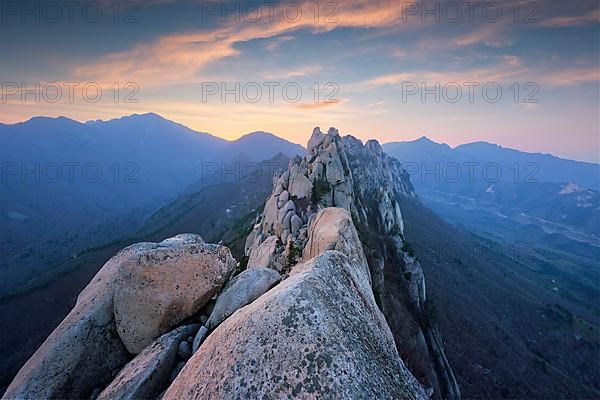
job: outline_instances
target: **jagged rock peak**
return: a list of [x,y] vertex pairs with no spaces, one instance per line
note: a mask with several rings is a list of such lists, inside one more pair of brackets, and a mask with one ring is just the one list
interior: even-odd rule
[[315,127],[307,145],[307,150],[309,154],[310,154],[313,148],[317,145],[321,143],[325,135],[321,132],[320,127]]
[[374,153],[376,156],[381,157],[383,153],[383,150],[381,146],[377,140],[372,139],[367,141],[365,145],[368,151]]
[[[401,207],[401,201],[416,201],[416,195],[407,173],[398,160],[387,155],[376,140],[369,140],[364,144],[353,136],[340,136],[337,129],[330,127],[326,135],[316,126],[308,142],[306,157],[293,159],[287,170],[275,174],[273,191],[246,242],[246,253],[250,259],[248,267],[268,267],[285,274],[290,272],[296,263],[313,259],[316,249],[348,248],[330,237],[345,238],[338,226],[347,226],[347,222],[332,224],[331,233],[315,239],[310,233],[319,213],[332,207],[346,210],[351,217],[349,222],[358,229],[360,246],[364,248],[370,276],[367,282],[386,315],[405,323],[393,332],[398,341],[398,351],[406,356],[412,371],[428,389],[433,398],[460,398],[460,392],[445,356],[440,335],[427,324],[425,278],[420,264],[406,245]],[[384,279],[385,268],[394,270],[400,281],[389,283]],[[385,302],[392,297],[400,297],[408,306],[405,310]],[[402,293],[392,292],[397,286],[402,286]]]
[[[403,229],[403,222],[396,196],[415,196],[407,174],[399,161],[386,155],[377,141],[371,139],[364,146],[361,141],[351,136],[340,137],[338,129],[331,127],[325,135],[319,127],[315,127],[307,145],[307,155],[303,158],[297,157],[291,160],[287,170],[281,171],[275,175],[273,192],[246,243],[246,254],[252,261],[252,267],[256,263],[265,264],[266,260],[280,272],[291,267],[299,258],[307,240],[306,229],[311,219],[320,209],[328,207],[339,207],[348,210],[355,221],[366,224],[374,221],[385,233],[397,229],[401,233]],[[371,207],[373,201],[378,203],[377,207]]]

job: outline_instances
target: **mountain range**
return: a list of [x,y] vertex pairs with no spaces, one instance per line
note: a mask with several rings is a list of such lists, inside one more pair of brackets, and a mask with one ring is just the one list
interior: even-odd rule
[[385,151],[402,161],[422,199],[427,205],[455,222],[464,222],[471,219],[464,215],[474,211],[487,211],[489,216],[503,223],[510,219],[516,226],[534,225],[547,233],[557,234],[600,247],[600,165],[563,159],[548,154],[527,153],[484,142],[465,144],[452,148],[445,144],[436,143],[425,137],[414,141],[389,143],[384,145]]
[[[311,204],[330,210],[345,206],[351,211],[370,270],[370,287],[393,335],[399,355],[412,374],[436,397],[457,397],[459,389],[464,398],[585,398],[598,396],[598,370],[589,367],[600,353],[598,336],[599,310],[595,301],[600,267],[582,248],[513,247],[491,235],[473,234],[459,224],[449,224],[422,204],[419,185],[411,186],[409,174],[395,168],[400,164],[383,155],[375,142],[361,143],[350,137],[332,140],[319,136],[308,144],[311,152],[304,160],[280,154],[258,165],[259,169],[239,180],[209,179],[198,190],[190,189],[154,212],[135,233],[78,254],[64,262],[44,285],[0,301],[0,313],[5,331],[0,347],[7,356],[0,365],[5,385],[74,305],[80,291],[121,248],[140,242],[179,243],[173,235],[183,232],[200,234],[208,242],[224,243],[239,262],[238,274],[264,257],[270,225],[282,244],[273,247],[274,254],[264,259],[273,268],[294,273],[293,262],[303,265],[297,250],[282,243],[292,235],[302,254],[321,248],[306,242],[302,232],[320,226],[324,238],[340,238],[334,248],[354,254],[358,247],[352,238],[352,223],[341,230],[335,221],[324,219],[292,232],[278,225],[281,212],[272,213],[273,197],[282,211],[289,205],[278,200],[289,190],[297,214],[308,221]],[[201,372],[191,357],[186,373],[176,380],[170,392],[182,385],[204,385],[204,380],[189,375]],[[199,351],[208,351],[218,337],[219,346],[237,352],[236,342],[227,341],[216,328]],[[252,309],[252,321],[262,320],[269,313],[260,302]],[[301,175],[321,174],[312,190],[306,190]],[[314,298],[302,297],[303,306],[289,315],[301,315],[304,306],[314,307]],[[205,308],[183,323],[203,323],[200,315],[210,313]],[[466,215],[483,225],[481,214],[473,209]],[[96,344],[86,342],[86,354],[94,358]],[[274,180],[270,176],[273,164],[283,166]],[[105,391],[118,389],[123,379],[116,379]],[[263,363],[260,371],[274,373],[270,362]],[[287,330],[311,325],[296,324],[292,316]],[[124,367],[119,374],[138,370],[133,358],[131,368]],[[311,338],[311,329],[294,338]],[[320,291],[326,294],[334,280],[330,280]],[[88,382],[71,389],[90,390]],[[211,371],[217,361],[213,360],[202,369]],[[168,361],[167,376],[175,365]],[[366,282],[364,277],[358,283],[359,289]],[[279,336],[267,329],[275,341]],[[421,293],[421,278],[426,292]],[[355,289],[344,287],[348,294]],[[570,185],[564,191],[577,189]]]
[[[139,168],[132,190],[111,175],[99,182],[37,182],[26,174],[24,183],[3,169],[11,190],[3,184],[2,223],[4,244],[21,237],[28,251],[5,246],[3,256],[4,297],[0,298],[1,324],[4,328],[0,349],[6,358],[0,364],[1,386],[7,385],[20,367],[75,304],[80,291],[120,248],[139,242],[159,242],[183,232],[202,235],[205,241],[226,244],[243,271],[252,255],[248,242],[263,248],[265,235],[257,239],[256,227],[280,215],[271,213],[266,198],[281,196],[272,175],[285,180],[296,208],[303,209],[309,204],[345,208],[352,213],[370,269],[373,296],[386,317],[400,355],[413,375],[438,397],[461,394],[466,398],[596,397],[599,391],[597,370],[588,367],[600,353],[597,281],[600,273],[597,239],[597,193],[591,184],[596,165],[523,152],[481,142],[453,148],[424,139],[383,145],[383,150],[398,159],[407,172],[393,166],[398,165],[372,140],[364,145],[352,137],[330,140],[317,133],[307,147],[321,146],[303,160],[295,156],[308,150],[267,133],[256,132],[231,142],[191,130],[151,113],[83,124],[63,118],[36,118],[22,124],[0,126],[0,139],[11,147],[13,155],[2,147],[2,159],[20,168],[22,162],[45,164],[70,162],[108,164],[134,159]],[[450,167],[480,166],[495,163],[508,172],[539,161],[540,165],[561,169],[559,173],[536,171],[537,182],[478,175],[452,179]],[[69,248],[68,255],[28,245],[42,239],[55,244],[61,231],[68,235],[61,243]],[[277,265],[285,272],[296,250],[276,245]],[[420,277],[426,282],[426,301],[404,296],[419,287]],[[314,190],[306,192],[301,175],[311,177]],[[282,244],[291,234],[284,230],[276,231]],[[124,137],[119,150],[112,150],[103,140],[114,144]],[[309,220],[307,215],[297,212],[305,224]],[[469,149],[471,145],[482,149],[480,154]],[[423,343],[411,339],[424,334]],[[300,191],[309,202],[298,199]]]
[[61,262],[89,246],[98,245],[134,231],[157,209],[176,198],[191,186],[196,189],[225,176],[233,180],[253,169],[255,163],[281,153],[291,156],[305,153],[303,147],[286,141],[266,132],[253,132],[234,141],[228,141],[206,133],[198,132],[151,113],[120,118],[107,121],[93,121],[82,123],[64,117],[56,118],[36,117],[22,123],[0,126],[0,159],[2,163],[2,184],[0,196],[0,223],[3,228],[0,234],[3,252],[1,267],[0,291],[2,295],[33,278],[41,271]]
[[[504,147],[499,145],[481,141],[463,144],[452,148],[448,145],[443,143],[437,143],[424,136],[413,141],[391,142],[383,145],[385,151],[403,161],[418,164],[411,167],[419,174],[413,178],[418,185],[423,179],[433,181],[436,175],[426,172],[439,170],[438,177],[448,180],[456,180],[454,163],[459,165],[463,174],[458,180],[462,182],[467,181],[470,177],[468,173],[471,169],[475,181],[486,180],[490,183],[497,180],[514,183],[527,183],[544,182],[565,183],[572,182],[584,188],[600,190],[600,164],[564,159],[549,154],[531,153]],[[472,163],[470,169],[465,163]],[[422,163],[425,163],[425,168],[420,168]],[[495,173],[500,170],[500,174]]]

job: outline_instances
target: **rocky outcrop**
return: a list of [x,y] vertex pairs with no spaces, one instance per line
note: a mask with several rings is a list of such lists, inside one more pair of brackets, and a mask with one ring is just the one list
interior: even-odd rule
[[193,339],[192,348],[192,352],[195,353],[209,332],[240,308],[252,302],[280,281],[281,277],[277,272],[271,269],[263,267],[250,268],[251,267],[233,278],[221,292],[208,319],[200,328]]
[[[352,261],[359,263],[360,265],[367,266],[366,261],[363,251],[361,242],[354,226],[350,215],[347,210],[341,208],[331,207],[322,209],[311,222],[308,234],[308,240],[303,252],[303,259],[308,260],[328,250],[338,250],[350,257]],[[367,269],[365,274],[367,281],[371,281]]]
[[[306,246],[309,219],[323,207],[341,207],[349,210],[352,202],[352,183],[347,160],[341,157],[338,149],[340,137],[336,130],[332,128],[326,136],[317,127],[309,144],[308,156],[304,158],[297,157],[291,161],[287,170],[279,172],[274,178],[274,189],[271,197],[267,200],[264,211],[246,242],[246,254],[253,260],[258,258],[255,254],[269,254],[270,258],[269,267],[285,273],[301,259],[301,250]],[[272,245],[274,236],[281,245],[276,247]],[[268,251],[262,250],[266,243]],[[254,260],[251,265],[255,265]],[[264,262],[260,265],[265,266]]]
[[415,194],[407,173],[396,159],[385,154],[377,141],[371,140],[364,145],[357,139],[347,135],[344,139],[344,148],[354,182],[354,206],[350,209],[363,243],[368,250],[366,254],[371,271],[374,291],[378,301],[392,329],[399,352],[415,376],[427,387],[434,399],[446,398],[451,399],[460,398],[460,391],[452,370],[446,358],[441,338],[431,322],[427,307],[426,284],[421,265],[412,253],[411,247],[404,237],[404,224],[400,205],[402,200],[415,198]]
[[136,354],[140,352],[157,337],[166,332],[177,323],[192,315],[208,302],[223,286],[236,266],[235,261],[226,247],[204,243],[198,235],[180,235],[164,241],[152,248],[148,248],[127,261],[122,267],[127,271],[123,273],[114,297],[114,311],[117,329],[122,340],[129,352]]
[[[365,144],[351,136],[341,137],[335,128],[330,128],[326,135],[316,127],[307,147],[307,157],[292,159],[287,170],[279,172],[274,178],[274,190],[246,243],[246,254],[253,254],[267,239],[274,242],[273,235],[283,245],[271,248],[269,267],[286,273],[301,259],[308,260],[324,250],[348,248],[356,248],[355,241],[364,244],[375,299],[387,317],[404,323],[392,326],[398,350],[407,361],[413,372],[432,393],[433,398],[459,398],[460,393],[452,371],[445,357],[441,339],[429,322],[427,313],[425,280],[420,264],[410,253],[410,247],[403,235],[404,225],[399,199],[416,197],[408,175],[399,161],[386,155],[377,141],[371,140]],[[345,226],[349,221],[332,216],[338,211],[319,213],[321,209],[328,210],[333,208],[347,210],[358,230],[358,238],[348,238]],[[299,197],[290,195],[301,174],[312,184],[310,197],[304,190]],[[318,219],[333,217],[342,225],[337,227],[327,222],[321,222],[329,228],[310,232],[309,227]],[[315,231],[323,237],[313,237]]]
[[452,370],[446,358],[440,335],[431,322],[426,302],[426,282],[421,266],[404,237],[404,224],[400,205],[401,200],[415,198],[415,193],[407,174],[400,162],[384,153],[378,142],[371,140],[364,145],[358,140],[349,136],[344,138],[344,148],[354,182],[354,205],[351,209],[363,243],[368,250],[366,255],[370,266],[376,297],[392,329],[399,352],[415,376],[427,387],[434,399],[444,398],[453,399],[460,398],[460,391]]
[[[160,337],[153,342],[123,368],[109,386],[99,394],[98,400],[109,400],[116,399],[127,400],[155,398],[168,387],[171,374],[177,363],[179,350],[182,344],[189,345],[186,339],[200,327],[196,325],[188,325],[176,329]],[[183,360],[189,358],[184,355]]]
[[255,268],[246,270],[235,277],[228,283],[219,296],[212,312],[205,326],[210,330],[214,328],[240,308],[252,302],[263,294],[280,281],[281,277],[276,271],[265,268]]
[[253,248],[249,255],[247,267],[248,269],[259,268],[266,268],[273,267],[274,263],[274,257],[277,253],[277,248],[279,244],[279,237],[273,235],[269,237],[259,245]]
[[300,199],[307,198],[311,195],[313,186],[311,181],[303,174],[301,168],[295,164],[290,171],[289,183],[289,187],[288,189],[290,197]]
[[105,387],[111,380],[113,371],[118,370],[132,358],[126,347],[135,352],[141,351],[144,343],[150,342],[196,311],[217,292],[235,266],[235,262],[227,248],[221,246],[205,244],[198,235],[179,235],[159,243],[141,243],[132,245],[122,250],[105,264],[79,296],[74,308],[21,369],[5,393],[5,398],[87,398],[94,389]]
[[392,336],[370,290],[362,290],[366,278],[364,268],[340,252],[327,251],[321,255],[294,267],[287,279],[252,303],[236,312],[214,331],[190,360],[164,395],[163,399],[296,398],[334,398],[338,399],[369,398],[426,399],[425,392],[403,364],[396,350]]
[[74,308],[21,369],[5,393],[3,398],[35,398],[39,399],[62,398],[87,398],[94,388],[108,384],[112,376],[112,371],[124,365],[130,357],[117,332],[113,311],[113,295],[121,275],[120,266],[135,254],[148,248],[151,244],[139,244],[128,247],[109,260],[81,293]]

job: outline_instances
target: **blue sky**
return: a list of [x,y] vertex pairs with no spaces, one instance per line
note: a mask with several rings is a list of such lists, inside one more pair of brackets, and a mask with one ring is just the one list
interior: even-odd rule
[[[18,122],[35,115],[65,116],[84,121],[152,111],[201,131],[207,131],[226,138],[235,138],[254,130],[266,130],[304,145],[314,126],[335,126],[362,139],[375,138],[383,142],[413,139],[423,135],[452,145],[481,139],[530,151],[549,152],[570,158],[599,162],[599,62],[600,12],[597,0],[482,2],[470,9],[463,1],[421,2],[351,0],[331,2],[298,1],[262,2],[213,2],[156,0],[137,3],[106,0],[98,2],[75,2],[71,21],[67,2],[29,1],[24,16],[22,2],[3,2],[0,29],[1,72],[4,96],[0,105],[0,122]],[[32,90],[37,82],[50,88],[37,102],[33,94],[22,97],[13,82]],[[98,102],[86,101],[79,90],[92,82],[104,90]],[[78,82],[72,102],[68,99],[66,82]],[[64,91],[57,102],[48,101],[57,85]],[[238,102],[232,93],[221,99],[222,87],[239,94]],[[95,21],[95,11],[102,10],[102,17]],[[273,99],[268,99],[269,84],[273,89]],[[56,18],[56,4],[63,15]],[[138,102],[124,102],[127,95]],[[503,95],[494,100],[498,87]],[[463,93],[457,101],[457,86]],[[216,94],[207,93],[217,85]],[[293,92],[288,97],[282,87]],[[299,87],[302,95],[292,94]]]

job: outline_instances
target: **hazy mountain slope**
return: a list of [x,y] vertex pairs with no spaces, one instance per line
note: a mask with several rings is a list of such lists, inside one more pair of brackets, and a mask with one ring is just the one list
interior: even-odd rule
[[[454,148],[422,138],[417,141],[384,145],[384,149],[402,161],[411,174],[411,180],[420,198],[435,214],[415,201],[402,205],[406,222],[406,236],[422,264],[428,284],[428,292],[434,301],[438,322],[448,349],[448,357],[456,371],[464,398],[592,398],[598,396],[599,383],[598,369],[589,368],[599,356],[600,295],[597,284],[600,278],[600,242],[598,238],[600,203],[598,192],[581,186],[592,182],[598,166],[507,149],[484,143],[461,146]],[[474,235],[442,221],[437,215],[479,235]],[[487,176],[482,169],[487,165],[492,165]],[[475,166],[473,175],[469,175],[469,164]],[[503,175],[495,179],[496,166]]]
[[[434,171],[437,163],[440,172],[436,175],[440,177],[446,176],[453,179],[455,175],[453,170],[443,171],[451,163],[456,163],[460,166],[463,174],[458,181],[464,181],[469,177],[468,173],[469,169],[463,163],[468,162],[473,163],[474,179],[479,181],[489,177],[488,181],[495,180],[495,169],[489,165],[489,174],[485,174],[483,170],[486,164],[496,163],[502,171],[498,179],[502,181],[513,182],[543,182],[564,183],[573,182],[585,188],[600,190],[600,164],[563,159],[549,154],[530,153],[504,147],[486,142],[478,142],[465,144],[452,148],[446,144],[437,143],[425,137],[412,141],[386,143],[382,146],[386,152],[404,162],[416,163],[412,168],[421,167],[421,163],[426,163],[427,171]],[[426,173],[424,168],[418,168],[418,177]],[[435,175],[429,173],[427,181],[434,182]],[[421,183],[415,180],[414,185]]]
[[495,162],[505,166],[509,166],[517,164],[522,167],[529,163],[533,163],[538,167],[535,176],[540,182],[574,182],[583,187],[600,190],[600,165],[586,162],[570,160],[557,157],[549,154],[533,153],[525,152],[485,142],[477,142],[460,145],[453,150],[460,154],[482,159],[491,162]]
[[243,258],[243,243],[248,232],[252,220],[260,210],[271,189],[274,170],[287,168],[289,158],[282,153],[273,158],[257,164],[258,169],[254,170],[252,174],[241,177],[234,181],[214,181],[208,186],[197,192],[182,195],[177,199],[163,207],[153,214],[135,236],[160,238],[169,237],[181,232],[190,232],[200,234],[208,240],[226,242],[237,259]]
[[133,115],[107,121],[91,121],[83,124],[66,118],[35,118],[19,124],[0,126],[0,158],[3,163],[0,197],[0,222],[3,227],[0,238],[3,244],[2,273],[0,280],[0,296],[33,278],[43,271],[88,247],[101,244],[135,231],[152,212],[175,198],[193,184],[195,192],[210,182],[202,176],[209,174],[214,181],[215,171],[233,163],[240,171],[253,172],[256,162],[269,158],[280,152],[292,156],[302,151],[302,147],[266,133],[254,133],[235,141],[229,141],[190,129],[154,114]]
[[235,157],[242,157],[251,161],[267,160],[277,153],[282,153],[290,157],[297,155],[304,155],[305,149],[301,146],[278,137],[271,133],[258,131],[247,134],[232,142],[228,146],[228,152]]
[[[464,398],[594,398],[600,395],[598,369],[593,367],[600,356],[600,346],[597,307],[592,315],[576,298],[571,298],[564,274],[555,262],[545,262],[535,250],[527,247],[504,247],[497,243],[469,234],[446,223],[418,202],[406,201],[402,203],[406,237],[423,268],[427,282],[427,289],[436,323],[440,328],[449,360],[454,369]],[[598,294],[593,288],[599,277],[598,269],[590,279],[591,289],[585,296],[588,304],[597,304]],[[559,292],[554,291],[552,286],[560,286]],[[593,323],[588,317],[596,318]]]
[[520,227],[524,218],[528,224],[537,224],[545,229],[552,225],[557,232],[563,231],[568,237],[577,236],[588,242],[597,241],[600,234],[600,195],[596,189],[600,181],[600,165],[561,159],[553,156],[521,152],[482,142],[465,145],[452,149],[444,144],[438,144],[425,138],[414,141],[390,143],[384,146],[387,152],[402,161],[411,176],[411,180],[425,203],[435,208],[439,202],[458,202],[464,207],[485,209],[501,218],[515,218],[515,226]]
[[384,151],[400,160],[411,162],[429,162],[427,163],[435,162],[439,163],[456,162],[463,162],[471,159],[472,157],[464,156],[454,151],[451,147],[446,144],[437,143],[424,136],[413,141],[397,142],[392,142],[382,145]]

